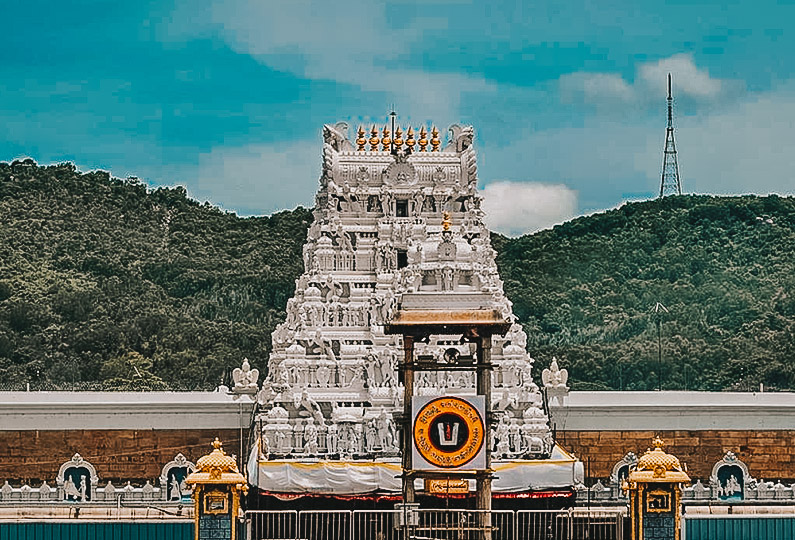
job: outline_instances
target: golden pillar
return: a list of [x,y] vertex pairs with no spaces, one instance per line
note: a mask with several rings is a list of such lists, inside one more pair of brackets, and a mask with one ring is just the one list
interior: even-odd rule
[[197,460],[195,471],[186,478],[186,483],[193,486],[193,492],[195,524],[195,540],[208,540],[213,539],[238,540],[237,524],[241,495],[247,494],[248,486],[245,477],[239,472],[235,459],[225,454],[222,448],[222,444],[217,437],[212,444],[213,451]]
[[663,440],[654,438],[654,449],[648,450],[639,460],[635,469],[631,471],[623,486],[629,494],[632,540],[679,540],[680,536],[682,483],[691,481],[676,457],[663,451]]

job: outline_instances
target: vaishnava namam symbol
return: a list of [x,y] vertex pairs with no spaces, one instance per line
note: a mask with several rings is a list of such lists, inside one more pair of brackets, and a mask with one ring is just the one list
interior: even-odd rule
[[439,444],[442,446],[457,446],[459,429],[460,424],[457,422],[454,423],[450,422],[446,422],[437,424],[439,435]]

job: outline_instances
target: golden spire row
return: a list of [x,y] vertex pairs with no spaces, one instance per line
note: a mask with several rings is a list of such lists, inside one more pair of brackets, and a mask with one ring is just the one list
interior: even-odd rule
[[410,153],[414,151],[417,144],[419,152],[427,152],[429,143],[431,152],[439,152],[441,143],[437,126],[432,126],[429,141],[426,126],[419,127],[419,139],[415,140],[415,129],[409,125],[405,131],[406,137],[404,141],[403,136],[404,132],[400,126],[395,127],[394,139],[390,137],[391,133],[388,126],[384,125],[379,135],[379,128],[374,123],[369,132],[369,139],[367,130],[360,125],[357,131],[357,136],[355,140],[357,151],[379,151],[379,144],[382,151],[390,151],[394,145],[395,150],[401,150],[405,148]]

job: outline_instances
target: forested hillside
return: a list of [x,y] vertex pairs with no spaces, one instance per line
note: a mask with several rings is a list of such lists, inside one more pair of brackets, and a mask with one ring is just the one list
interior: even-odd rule
[[[630,204],[606,213],[575,219],[553,229],[512,240],[494,238],[507,295],[514,303],[515,312],[529,334],[528,348],[538,360],[537,369],[546,365],[555,354],[570,371],[574,389],[656,389],[660,382],[663,389],[754,390],[762,383],[772,389],[795,389],[795,199],[776,197],[731,197],[681,196]],[[662,365],[658,365],[656,315],[651,311],[658,301],[670,312],[660,310]]]
[[[0,388],[58,388],[177,389],[213,387],[246,356],[260,369],[265,368],[273,329],[280,320],[301,268],[301,249],[312,213],[301,208],[267,217],[243,218],[191,200],[181,188],[149,190],[135,179],[118,180],[102,172],[80,173],[70,164],[42,168],[27,160],[0,167]],[[663,388],[714,389],[795,388],[795,199],[770,196],[729,198],[686,196],[631,204],[614,211],[577,219],[547,231],[516,239],[492,236],[506,291],[528,333],[530,353],[537,359],[536,374],[555,356],[570,370],[572,386],[579,389],[653,389],[661,382]],[[659,370],[655,316],[650,310],[659,301],[670,310],[661,317],[663,360]]]
[[30,162],[0,165],[0,385],[43,387],[83,382],[105,381],[104,386],[123,388],[213,388],[230,368],[238,366],[245,355],[262,367],[270,348],[270,334],[284,315],[284,308],[302,264],[301,249],[312,213],[303,209],[262,217],[244,219],[188,199],[183,188],[148,190],[138,180],[118,180],[101,171],[81,175],[71,164],[40,168]]

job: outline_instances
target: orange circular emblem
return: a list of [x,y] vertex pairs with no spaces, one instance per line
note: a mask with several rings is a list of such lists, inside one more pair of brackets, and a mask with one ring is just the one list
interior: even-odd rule
[[484,423],[479,411],[472,405],[463,399],[455,397],[443,397],[431,401],[421,408],[414,419],[413,434],[414,443],[419,454],[432,465],[444,468],[454,468],[464,466],[477,456],[483,446],[485,438]]

